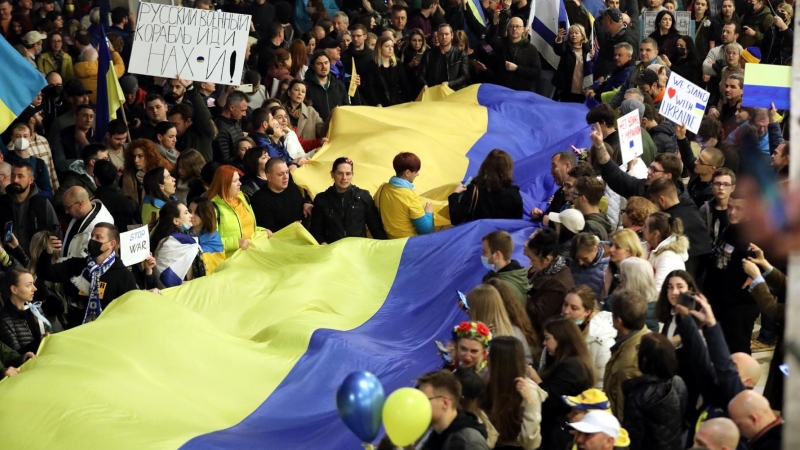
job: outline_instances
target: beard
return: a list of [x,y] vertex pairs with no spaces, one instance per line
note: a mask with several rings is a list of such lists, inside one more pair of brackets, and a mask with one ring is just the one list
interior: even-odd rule
[[17,194],[24,192],[26,190],[19,183],[13,182],[6,187],[6,192],[10,193]]

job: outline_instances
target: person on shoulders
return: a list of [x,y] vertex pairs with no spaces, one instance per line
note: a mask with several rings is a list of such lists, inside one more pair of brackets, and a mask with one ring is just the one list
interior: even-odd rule
[[317,195],[314,199],[313,213],[311,223],[311,232],[320,244],[329,244],[346,237],[367,237],[367,229],[374,239],[387,239],[381,220],[380,214],[369,192],[352,184],[352,178],[354,174],[354,163],[350,158],[340,157],[334,161],[331,173],[334,184],[325,191]]
[[396,155],[393,161],[393,167],[396,174],[388,182],[380,186],[374,196],[375,204],[378,208],[388,237],[392,239],[415,236],[421,234],[427,234],[434,231],[434,222],[433,207],[430,201],[423,206],[420,197],[414,190],[413,182],[419,175],[421,164],[419,157],[412,153],[403,152]]

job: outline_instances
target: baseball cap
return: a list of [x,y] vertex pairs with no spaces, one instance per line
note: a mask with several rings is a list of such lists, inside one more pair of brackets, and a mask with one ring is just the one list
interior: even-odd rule
[[23,38],[23,42],[27,45],[33,45],[47,38],[47,35],[34,30],[29,32],[25,34]]
[[132,75],[128,75],[123,77],[119,81],[121,89],[122,87],[123,94],[132,94],[138,92],[138,80]]
[[91,91],[87,90],[81,81],[77,80],[70,80],[64,88],[64,91],[68,97],[77,97],[93,93]]
[[638,74],[636,81],[636,86],[645,85],[651,85],[658,82],[658,74],[651,70],[643,70]]
[[583,214],[576,209],[569,208],[559,213],[552,212],[548,214],[550,220],[556,223],[560,223],[569,230],[576,234],[582,231],[585,225],[585,220]]
[[339,44],[333,38],[329,37],[324,37],[321,41],[317,43],[316,48],[319,49],[325,49],[338,48]]
[[603,15],[607,17],[613,22],[618,23],[622,23],[623,19],[622,14],[620,10],[616,8],[607,8],[603,13]]
[[23,123],[27,123],[33,116],[40,112],[44,109],[41,105],[39,106],[35,106],[31,104],[24,109],[17,118],[17,122]]
[[602,433],[614,438],[614,447],[628,447],[630,444],[630,439],[627,431],[621,428],[619,422],[615,416],[609,412],[598,410],[592,410],[585,414],[581,421],[574,423],[569,423],[569,426],[578,431],[587,434]]
[[598,389],[593,388],[587,390],[576,396],[562,396],[562,399],[566,404],[574,409],[585,410],[587,411],[594,410],[610,411],[610,403],[605,393]]

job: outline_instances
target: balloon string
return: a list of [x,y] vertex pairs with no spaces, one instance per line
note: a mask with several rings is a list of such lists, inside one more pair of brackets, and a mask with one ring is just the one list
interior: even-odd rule
[[374,450],[374,447],[372,443],[362,443],[363,447],[364,445],[365,450]]

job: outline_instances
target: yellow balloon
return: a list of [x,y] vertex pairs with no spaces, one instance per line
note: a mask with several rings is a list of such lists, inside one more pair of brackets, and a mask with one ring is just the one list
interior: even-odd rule
[[387,399],[383,407],[382,416],[385,429],[393,444],[397,446],[406,446],[413,443],[426,431],[430,424],[432,416],[432,411],[430,401],[425,394],[416,389],[405,387],[394,391]]

